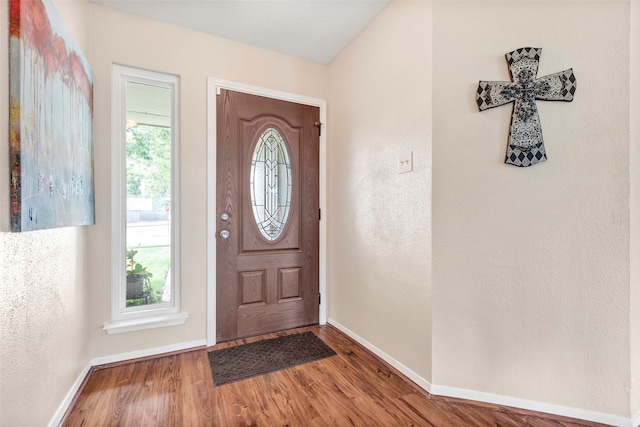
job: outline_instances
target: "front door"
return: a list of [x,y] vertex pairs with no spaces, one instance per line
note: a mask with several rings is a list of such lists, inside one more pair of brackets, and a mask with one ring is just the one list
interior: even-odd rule
[[222,89],[217,97],[217,216],[216,337],[218,342],[319,323],[319,108]]

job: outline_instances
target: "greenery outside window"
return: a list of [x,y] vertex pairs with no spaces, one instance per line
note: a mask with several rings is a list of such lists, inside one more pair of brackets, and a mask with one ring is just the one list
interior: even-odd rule
[[112,302],[112,321],[104,326],[109,334],[183,323],[188,315],[180,309],[179,186],[179,76],[114,65],[112,71]]

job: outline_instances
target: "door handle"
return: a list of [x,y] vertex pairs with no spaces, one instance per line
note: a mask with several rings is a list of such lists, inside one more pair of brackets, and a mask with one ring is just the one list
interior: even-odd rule
[[224,240],[228,239],[230,236],[230,235],[229,231],[225,230],[222,230],[219,234],[220,237]]

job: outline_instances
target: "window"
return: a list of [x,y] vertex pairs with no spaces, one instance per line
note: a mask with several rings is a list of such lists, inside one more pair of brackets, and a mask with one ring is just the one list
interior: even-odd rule
[[188,314],[180,311],[179,158],[179,77],[122,66],[113,65],[112,75],[112,321],[104,326],[109,334],[184,323]]
[[277,129],[269,127],[259,137],[252,159],[250,178],[250,189],[252,208],[256,222],[261,233],[268,241],[274,241],[280,236],[286,224],[290,209],[292,180],[291,173],[291,166],[285,140]]

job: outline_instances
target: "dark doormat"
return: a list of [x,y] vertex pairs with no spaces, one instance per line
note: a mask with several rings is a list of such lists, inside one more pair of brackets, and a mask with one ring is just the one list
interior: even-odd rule
[[212,351],[208,353],[214,385],[218,386],[280,370],[336,355],[333,350],[312,332],[303,333],[284,336]]

